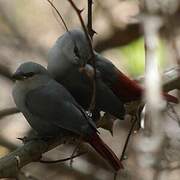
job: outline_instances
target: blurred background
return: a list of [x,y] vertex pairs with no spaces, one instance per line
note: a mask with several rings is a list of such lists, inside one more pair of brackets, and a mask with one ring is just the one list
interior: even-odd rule
[[[16,138],[25,136],[29,132],[30,128],[23,116],[19,113],[5,116],[6,112],[3,116],[4,110],[15,107],[11,93],[13,85],[11,75],[21,63],[29,60],[37,62],[45,66],[47,65],[47,56],[49,48],[53,45],[57,38],[62,35],[65,31],[64,27],[57,20],[57,16],[53,11],[47,0],[33,0],[29,1],[25,0],[0,0],[0,128],[0,158],[23,144]],[[94,48],[108,58],[122,71],[134,79],[144,76],[145,55],[143,34],[141,20],[145,13],[143,8],[144,2],[141,0],[115,0],[111,1],[105,0],[94,0],[93,11],[93,27],[96,32],[93,44]],[[167,138],[166,144],[161,152],[160,163],[163,165],[156,168],[142,171],[142,164],[146,162],[146,157],[139,159],[139,153],[136,142],[137,134],[134,133],[127,150],[127,160],[124,161],[125,170],[119,175],[117,179],[131,179],[135,180],[146,179],[179,180],[180,174],[179,165],[180,139],[180,129],[178,123],[169,116],[167,116],[163,128]],[[60,164],[46,165],[35,162],[24,167],[22,171],[27,173],[33,179],[49,179],[78,180],[82,179],[91,180],[106,180],[113,179],[113,172],[95,152],[87,146],[83,146],[82,148],[88,149],[89,153],[80,157],[75,159],[71,168],[68,161]],[[163,24],[160,33],[160,39],[158,45],[158,50],[159,68],[161,73],[179,64],[179,32],[180,2],[177,0],[154,0],[150,2],[153,4],[153,13],[161,16]],[[113,129],[114,133],[113,137],[107,130],[100,129],[101,136],[104,140],[113,150],[120,157],[130,125],[130,121],[117,121],[114,124]],[[54,3],[63,16],[69,29],[82,27],[81,26],[77,16],[72,8],[67,1],[61,0],[53,0]],[[74,145],[62,145],[44,155],[48,159],[58,159],[70,156],[74,149]],[[87,20],[87,1],[83,0],[73,0],[79,8],[85,8],[82,14],[85,21]],[[179,105],[174,106],[178,114]],[[141,165],[137,165],[137,161],[142,161]]]

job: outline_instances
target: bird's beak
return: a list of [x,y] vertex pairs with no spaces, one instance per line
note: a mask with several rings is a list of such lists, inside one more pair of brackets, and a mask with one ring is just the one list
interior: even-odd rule
[[17,71],[12,75],[12,79],[15,81],[16,80],[23,80],[24,78],[24,76],[22,72],[21,71]]
[[80,73],[83,73],[88,77],[92,79],[93,79],[94,75],[94,71],[93,67],[87,64],[83,67],[80,67],[79,70]]

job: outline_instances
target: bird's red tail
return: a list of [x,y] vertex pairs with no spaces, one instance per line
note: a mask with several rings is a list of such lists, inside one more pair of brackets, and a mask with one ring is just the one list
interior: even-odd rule
[[177,104],[179,102],[177,98],[167,93],[163,93],[165,99],[169,102],[176,103]]
[[[127,102],[137,100],[139,100],[142,96],[144,89],[136,82],[132,80],[125,75],[121,72],[118,70],[116,70],[117,75],[118,77],[118,81],[114,84],[112,88],[114,93],[115,93],[117,97],[119,97],[122,101]],[[169,93],[163,93],[164,98],[169,102],[178,103],[178,99],[177,98],[173,96],[168,94]]]
[[135,100],[139,100],[141,98],[143,90],[139,84],[127,77],[127,76],[117,69],[116,68],[116,73],[118,78],[116,82],[116,84],[115,82],[112,88],[113,91],[116,95],[118,97],[124,102],[134,101]]
[[113,167],[115,171],[117,171],[122,168],[123,168],[123,166],[118,158],[115,154],[101,139],[101,138],[95,133],[89,137],[88,140],[87,140],[92,147],[107,161],[109,162],[112,167]]

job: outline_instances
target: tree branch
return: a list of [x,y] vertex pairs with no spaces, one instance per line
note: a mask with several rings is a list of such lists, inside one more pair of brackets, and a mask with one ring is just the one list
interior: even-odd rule
[[[162,87],[164,92],[168,92],[174,90],[180,90],[180,78],[179,74],[180,68],[178,67],[174,67],[170,69],[169,69],[164,72],[162,76],[163,82],[164,82]],[[144,78],[144,76],[142,76],[137,78],[134,80],[140,83],[143,84]]]
[[1,136],[0,137],[0,146],[2,146],[6,148],[10,151],[11,151],[15,150],[18,146],[19,148],[19,146],[7,140],[5,137]]
[[87,0],[88,2],[88,19],[87,26],[88,32],[91,38],[92,40],[93,38],[93,36],[95,32],[92,27],[92,9],[93,1],[91,0]]
[[[0,64],[0,75],[4,76],[6,78],[11,81],[12,81],[11,75],[12,77],[11,73],[10,69],[8,69],[10,68],[4,65],[5,64]],[[1,61],[7,62],[5,60],[5,58],[4,60],[1,56]]]
[[[63,143],[63,140],[62,139],[55,142],[48,142],[40,141],[35,140],[27,143],[23,146],[19,148],[13,152],[0,159],[0,178],[7,177],[15,177],[21,167],[25,166],[25,165],[34,161],[38,161],[43,153],[49,150],[62,143]],[[176,74],[177,73],[172,73],[173,72],[177,70],[177,68],[173,68],[171,71],[171,73],[169,73],[168,74],[169,82],[168,80],[164,86],[165,88],[170,90],[175,89],[180,86],[180,81],[177,80],[180,78],[180,77],[175,76]],[[16,108],[8,108],[10,109],[5,109],[0,111],[0,118],[14,113],[19,112]]]
[[0,159],[0,178],[8,178],[13,177],[13,178],[17,176],[20,168],[21,168],[27,164],[32,162],[35,161],[39,161],[43,153],[44,153],[63,143],[65,139],[63,138],[59,139],[49,141],[35,140],[33,140],[28,142],[21,147],[17,149],[11,153]]
[[17,113],[21,112],[15,107],[11,107],[13,108],[9,108],[1,110],[0,111],[0,119],[4,118],[3,117]]
[[163,86],[163,90],[166,92],[168,92],[172,90],[176,90],[174,89],[180,90],[180,78],[179,73],[180,69],[179,67],[175,67],[167,71],[163,74],[163,78],[165,79],[165,82]]
[[140,24],[129,24],[125,29],[115,28],[113,30],[112,34],[108,37],[105,38],[98,41],[97,42],[94,47],[96,51],[100,52],[110,48],[112,48],[126,45],[136,40],[140,37],[142,36],[142,32]]
[[67,32],[69,31],[64,19],[63,18],[59,11],[55,6],[52,1],[48,0],[47,1],[51,6],[56,13],[57,13],[61,20]]
[[78,8],[73,1],[74,0],[68,0],[68,1],[76,12],[80,21],[82,27],[86,37],[88,44],[90,52],[90,59],[89,57],[88,62],[92,63],[93,69],[94,67],[94,72],[93,76],[91,80],[92,80],[92,84],[93,88],[92,86],[93,91],[91,101],[89,106],[88,111],[93,112],[95,107],[96,91],[96,66],[94,50],[93,49],[91,40],[89,36],[88,31],[83,20],[82,15],[81,17],[82,10],[78,9]]

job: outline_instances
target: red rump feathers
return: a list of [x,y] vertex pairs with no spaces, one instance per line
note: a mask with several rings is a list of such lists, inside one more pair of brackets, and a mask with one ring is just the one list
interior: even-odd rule
[[[140,99],[142,97],[143,93],[143,89],[139,84],[134,81],[130,79],[125,75],[117,69],[116,68],[116,72],[118,77],[118,81],[113,85],[112,89],[113,91],[116,95],[120,99],[125,102],[127,102]],[[168,101],[174,103],[178,103],[178,99],[175,97],[166,93],[163,93],[164,98]]]

